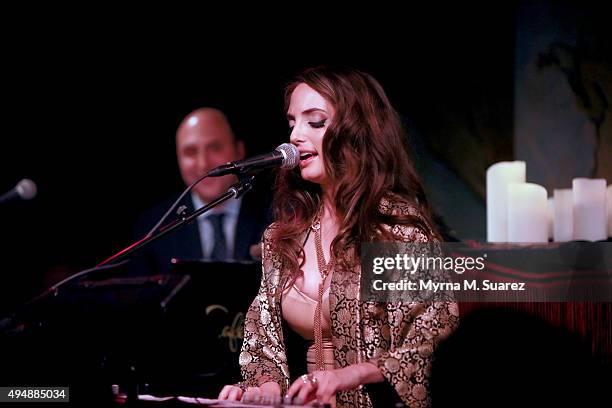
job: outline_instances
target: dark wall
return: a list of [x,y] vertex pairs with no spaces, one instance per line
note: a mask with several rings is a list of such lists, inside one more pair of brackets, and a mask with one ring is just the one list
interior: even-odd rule
[[[485,92],[500,106],[511,107],[512,69],[514,38],[514,6],[493,5],[489,9],[461,7],[441,15],[437,9],[407,13],[404,24],[392,24],[393,33],[359,22],[345,28],[312,30],[286,25],[268,37],[244,30],[237,41],[222,41],[223,31],[197,31],[192,35],[170,40],[166,33],[120,33],[111,25],[74,28],[50,24],[31,31],[35,36],[7,42],[3,52],[4,68],[0,97],[5,107],[0,117],[0,190],[6,191],[24,176],[35,180],[39,187],[39,196],[31,202],[5,204],[0,209],[2,244],[3,307],[24,299],[65,273],[91,266],[129,242],[132,221],[141,211],[182,187],[174,157],[174,132],[182,117],[199,106],[216,106],[226,111],[240,136],[246,139],[250,153],[265,152],[288,139],[282,100],[284,83],[301,68],[323,63],[340,63],[366,70],[379,79],[412,131],[427,142],[430,132],[440,132],[440,120],[454,112],[459,116]],[[224,30],[245,28],[226,24]],[[446,142],[437,136],[436,147]],[[50,267],[56,274],[48,277]]]

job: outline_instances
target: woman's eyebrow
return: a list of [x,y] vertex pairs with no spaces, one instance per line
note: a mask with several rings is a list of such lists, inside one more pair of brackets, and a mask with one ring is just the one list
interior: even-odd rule
[[[327,113],[324,109],[318,108],[311,108],[303,111],[302,110],[302,115],[306,115],[311,113],[318,112]],[[296,118],[291,114],[287,113],[286,118],[289,120],[293,120]]]

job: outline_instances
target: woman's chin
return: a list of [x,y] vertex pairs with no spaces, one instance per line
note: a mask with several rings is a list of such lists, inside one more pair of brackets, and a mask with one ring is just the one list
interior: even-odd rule
[[314,174],[311,172],[307,171],[307,169],[303,169],[301,173],[302,178],[307,181],[318,184],[323,184],[324,179],[325,179],[320,173]]

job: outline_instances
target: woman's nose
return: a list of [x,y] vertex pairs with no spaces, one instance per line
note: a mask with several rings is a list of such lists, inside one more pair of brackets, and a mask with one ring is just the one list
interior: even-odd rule
[[299,131],[297,126],[295,126],[292,130],[290,134],[290,141],[291,143],[296,145],[301,143],[305,141],[304,137],[303,137]]

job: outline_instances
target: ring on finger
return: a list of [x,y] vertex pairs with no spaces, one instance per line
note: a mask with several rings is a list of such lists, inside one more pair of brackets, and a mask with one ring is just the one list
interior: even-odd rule
[[300,379],[304,382],[302,383],[306,384],[311,381],[308,375],[305,374],[300,377]]
[[318,386],[318,379],[311,373],[312,374],[308,374],[307,377],[308,380],[314,388],[317,388]]

